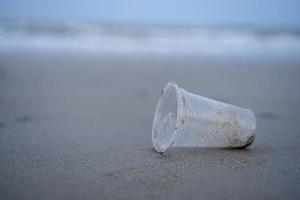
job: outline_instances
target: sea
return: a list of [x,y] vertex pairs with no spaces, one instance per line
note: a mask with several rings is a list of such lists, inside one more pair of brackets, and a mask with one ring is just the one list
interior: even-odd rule
[[70,52],[107,55],[144,56],[152,55],[163,56],[193,56],[234,57],[247,57],[260,58],[283,59],[287,60],[292,59],[300,60],[300,30],[290,29],[275,29],[240,27],[217,27],[195,26],[150,25],[95,23],[67,22],[40,22],[24,21],[0,20],[0,52],[32,51],[59,52]]

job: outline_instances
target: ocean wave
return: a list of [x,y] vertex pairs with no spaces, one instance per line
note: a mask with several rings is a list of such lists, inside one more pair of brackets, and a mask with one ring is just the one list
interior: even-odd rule
[[0,51],[23,50],[56,50],[105,53],[132,54],[187,55],[236,55],[241,56],[245,55],[292,56],[300,56],[300,33],[295,31],[277,31],[248,29],[224,28],[175,27],[151,26],[126,26],[72,23],[56,24],[28,23],[12,23],[2,22],[0,25]]

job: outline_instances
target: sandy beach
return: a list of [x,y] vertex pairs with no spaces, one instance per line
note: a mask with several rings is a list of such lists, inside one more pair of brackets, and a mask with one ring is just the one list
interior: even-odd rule
[[[300,195],[300,116],[300,61],[266,61],[259,59],[207,59],[187,57],[171,57],[151,58],[65,54],[52,54],[40,52],[28,53],[0,53],[0,199],[163,199],[298,199]],[[153,150],[151,139],[151,132],[154,110],[162,88],[169,80],[174,80],[182,87],[191,92],[214,99],[252,109],[257,116],[257,133],[255,143],[246,150],[233,150],[202,148],[174,148],[166,155],[160,155]]]

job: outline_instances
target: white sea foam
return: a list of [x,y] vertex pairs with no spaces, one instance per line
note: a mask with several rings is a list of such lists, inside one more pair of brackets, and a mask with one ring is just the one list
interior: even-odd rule
[[96,25],[78,24],[46,25],[27,23],[0,23],[0,51],[28,50],[55,50],[91,52],[118,54],[136,54],[181,55],[196,55],[247,56],[251,55],[260,56],[277,56],[300,57],[300,36],[299,32],[285,31],[268,31],[245,29],[213,28],[172,27],[150,26],[147,27],[129,26]]

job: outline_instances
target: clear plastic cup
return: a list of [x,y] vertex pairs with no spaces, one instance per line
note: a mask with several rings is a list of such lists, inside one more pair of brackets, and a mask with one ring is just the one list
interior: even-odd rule
[[156,151],[162,153],[166,152],[168,150],[173,146],[192,147],[209,147],[232,148],[245,148],[253,143],[255,138],[256,124],[256,119],[254,114],[251,110],[242,108],[193,94],[179,87],[174,81],[168,83],[162,91],[161,96],[157,105],[154,117],[152,132],[152,142]]

